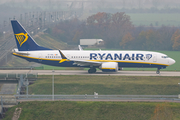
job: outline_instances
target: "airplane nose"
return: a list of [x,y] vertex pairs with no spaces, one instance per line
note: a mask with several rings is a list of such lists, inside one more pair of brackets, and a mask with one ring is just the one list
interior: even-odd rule
[[169,63],[169,65],[171,65],[175,63],[176,61],[174,59],[170,58]]

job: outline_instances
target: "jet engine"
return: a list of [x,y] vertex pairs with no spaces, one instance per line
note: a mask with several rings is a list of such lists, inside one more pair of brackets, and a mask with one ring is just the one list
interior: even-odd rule
[[118,70],[118,63],[116,62],[105,62],[101,64],[100,69],[104,72],[117,72]]

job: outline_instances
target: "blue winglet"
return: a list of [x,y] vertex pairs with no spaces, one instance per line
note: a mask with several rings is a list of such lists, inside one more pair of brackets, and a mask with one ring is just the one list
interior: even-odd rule
[[67,59],[63,53],[59,50],[59,52],[61,56],[62,59]]

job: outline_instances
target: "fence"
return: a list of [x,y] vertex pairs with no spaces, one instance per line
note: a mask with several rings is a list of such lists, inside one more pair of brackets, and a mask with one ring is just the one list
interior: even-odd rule
[[53,98],[56,100],[175,100],[180,102],[180,99],[178,99],[178,95],[88,95],[84,94],[86,95],[15,95],[15,97],[19,100],[25,100],[29,101],[34,100],[43,100],[41,101],[46,100],[53,100]]
[[0,73],[0,80],[4,79],[2,80],[13,79],[19,79],[22,75],[24,79],[25,78],[30,79],[37,78],[38,74],[39,73],[28,74],[30,73],[23,73],[25,74],[19,73],[5,73],[7,74]]

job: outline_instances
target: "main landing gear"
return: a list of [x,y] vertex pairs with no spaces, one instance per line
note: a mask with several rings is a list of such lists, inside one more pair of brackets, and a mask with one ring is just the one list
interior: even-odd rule
[[95,73],[96,72],[96,68],[90,68],[88,71],[88,73]]
[[160,74],[160,70],[161,69],[157,68],[156,74]]

